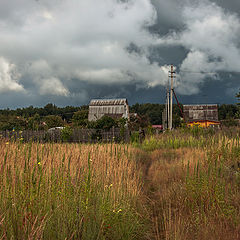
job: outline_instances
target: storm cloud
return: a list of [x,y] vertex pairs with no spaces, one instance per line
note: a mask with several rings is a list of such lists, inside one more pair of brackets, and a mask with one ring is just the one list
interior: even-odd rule
[[[164,90],[168,77],[169,66],[173,63],[176,67],[177,75],[176,87],[179,94],[195,96],[201,94],[205,85],[217,81],[221,84],[225,84],[226,76],[221,72],[235,72],[239,71],[240,59],[240,18],[234,1],[205,1],[174,0],[170,1],[156,0],[130,0],[126,1],[114,0],[50,0],[13,0],[7,1],[0,2],[0,92],[5,93],[0,96],[1,107],[22,106],[28,104],[41,105],[51,101],[61,105],[79,105],[88,103],[91,97],[129,97],[132,102],[141,100],[145,92],[148,96],[157,93],[159,89],[164,96]],[[235,88],[240,86],[236,80],[239,75],[235,74],[228,77],[228,87],[225,92],[226,96]],[[148,101],[148,97],[144,96],[144,101]]]

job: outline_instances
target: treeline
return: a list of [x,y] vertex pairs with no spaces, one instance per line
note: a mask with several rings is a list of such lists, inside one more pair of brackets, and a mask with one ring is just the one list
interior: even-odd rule
[[[142,104],[136,103],[130,107],[130,112],[132,113],[136,113],[140,116],[145,116],[151,124],[152,125],[161,125],[162,123],[162,114],[165,107],[165,105],[163,104],[154,104],[148,103]],[[175,127],[180,125],[182,116],[181,117],[181,112],[179,106],[176,104],[174,104],[173,107],[173,126],[175,126]],[[182,104],[181,107],[182,109]]]
[[52,127],[64,126],[65,125],[71,123],[74,113],[81,111],[85,111],[88,110],[88,106],[75,107],[71,106],[67,106],[62,108],[50,103],[45,106],[41,108],[30,106],[26,108],[19,108],[15,110],[8,109],[0,110],[0,130],[22,130],[26,129],[37,130],[46,130]]
[[41,117],[43,117],[51,115],[59,116],[64,120],[68,122],[69,121],[72,119],[74,113],[81,110],[88,110],[88,106],[84,105],[85,106],[76,107],[70,106],[62,107],[58,107],[55,105],[51,103],[50,103],[45,106],[41,108],[31,106],[24,108],[18,108],[15,110],[8,109],[0,110],[0,115],[9,116],[20,116],[26,118],[32,117],[37,114]]
[[[41,108],[31,106],[26,108],[19,108],[15,110],[5,109],[0,111],[0,130],[22,130],[26,129],[37,130],[46,130],[52,127],[65,126],[70,126],[82,128],[109,128],[113,126],[119,126],[124,124],[124,120],[116,120],[106,117],[96,122],[88,122],[88,106],[72,107],[74,106],[59,107],[50,103]],[[130,107],[130,112],[135,114],[131,114],[130,126],[134,129],[151,125],[162,125],[162,113],[165,107],[165,104],[153,104],[149,103],[143,104],[136,103]],[[239,105],[229,104],[223,104],[218,107],[219,120],[223,120],[228,124],[233,124],[235,119],[240,119],[240,114]],[[181,125],[182,120],[181,111],[178,105],[174,104],[173,107],[173,126],[176,127]],[[184,106],[180,105],[181,109]]]
[[[129,108],[131,112],[135,112],[140,115],[144,115],[148,117],[152,125],[162,124],[162,113],[166,105],[162,104],[150,104],[152,103],[140,104],[137,103]],[[221,122],[221,120],[240,119],[240,106],[236,104],[223,104],[218,106],[218,117]],[[173,111],[174,125],[178,125],[182,116],[180,109],[181,107],[183,112],[183,106],[184,105],[180,104],[180,107],[176,104],[174,104],[173,107]]]

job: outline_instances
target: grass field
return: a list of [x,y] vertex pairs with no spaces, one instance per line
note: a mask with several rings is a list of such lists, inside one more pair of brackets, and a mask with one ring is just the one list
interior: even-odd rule
[[146,165],[147,169],[146,178],[148,182],[147,194],[149,195],[152,202],[152,208],[153,236],[158,239],[240,239],[240,150],[239,131],[214,133],[206,130],[197,130],[195,129],[191,131],[187,130],[181,130],[159,136],[159,138],[154,137],[146,140],[141,147],[148,153],[150,163]]
[[148,136],[143,143],[121,144],[97,144],[93,145],[75,144],[58,144],[50,143],[44,144],[0,141],[0,239],[170,239],[240,239],[240,145],[238,129],[215,132],[208,130],[195,129],[189,130],[181,129],[155,136]]

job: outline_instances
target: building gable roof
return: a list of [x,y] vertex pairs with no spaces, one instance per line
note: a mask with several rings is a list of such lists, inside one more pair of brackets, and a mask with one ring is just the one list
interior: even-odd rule
[[92,99],[90,102],[89,106],[100,106],[115,105],[128,105],[127,99],[125,98],[121,99]]

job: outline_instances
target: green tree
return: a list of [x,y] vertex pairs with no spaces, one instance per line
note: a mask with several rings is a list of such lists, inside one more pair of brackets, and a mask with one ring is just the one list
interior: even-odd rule
[[48,128],[59,127],[64,126],[64,122],[60,116],[48,115],[50,116],[46,116],[45,119],[44,119]]
[[88,110],[82,110],[75,112],[73,116],[72,121],[73,122],[74,126],[81,127],[86,127],[88,123]]
[[233,119],[238,111],[238,106],[234,104],[221,104],[223,105],[219,106],[218,110],[219,120]]
[[236,96],[238,100],[237,106],[238,104],[238,110],[235,116],[237,119],[240,119],[240,91]]
[[113,126],[117,126],[116,121],[112,118],[106,115],[105,114],[102,118],[96,121],[96,125],[95,125],[97,129],[101,129],[108,130],[112,128]]
[[162,113],[165,106],[166,105],[160,104],[153,104],[149,103],[141,104],[137,103],[129,108],[132,113],[136,113],[140,116],[144,116],[148,117],[148,118],[152,125],[162,124]]
[[17,131],[26,129],[27,123],[26,119],[20,116],[16,116],[12,115],[8,116],[1,115],[0,118],[0,129],[3,130],[15,130]]
[[236,93],[236,98],[238,99],[239,103],[236,104],[240,105],[240,91],[237,95]]
[[39,114],[37,112],[34,116],[29,118],[28,121],[28,128],[32,130],[39,130],[40,122],[41,118]]
[[130,118],[129,127],[131,130],[135,130],[136,131],[140,129],[138,128],[145,128],[151,125],[151,121],[150,123],[149,118],[147,115],[140,115],[142,116],[138,115],[132,115]]
[[47,104],[44,108],[45,114],[48,115],[55,115],[57,112],[57,108],[54,104],[51,103]]
[[69,141],[71,138],[73,133],[73,129],[69,126],[65,127],[65,128],[61,130],[61,137],[63,141]]

